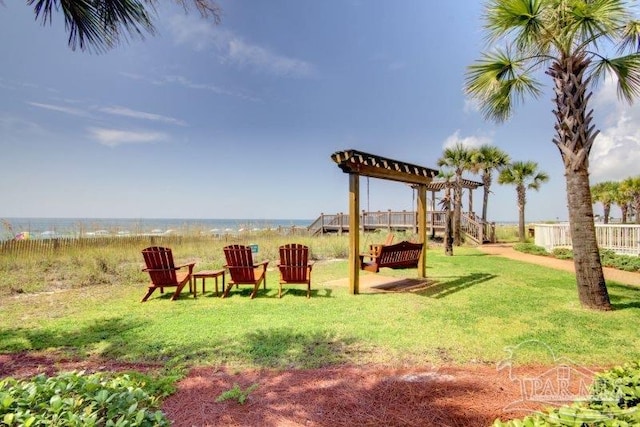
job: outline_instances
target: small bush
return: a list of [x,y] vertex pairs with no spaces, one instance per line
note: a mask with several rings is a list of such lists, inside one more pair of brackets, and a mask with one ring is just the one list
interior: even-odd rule
[[230,389],[224,392],[217,397],[216,402],[222,402],[228,400],[235,400],[240,404],[244,404],[250,393],[254,391],[258,388],[258,384],[254,384],[244,390],[235,382],[233,388]]
[[618,255],[614,252],[610,250],[602,250],[600,252],[601,262],[603,266],[614,268],[621,270],[634,272],[636,271],[640,271],[640,257],[635,256],[623,255]]
[[514,249],[521,252],[530,254],[539,255],[544,255],[546,256],[550,254],[542,247],[531,243],[518,243],[514,245]]
[[12,378],[7,378],[0,381],[0,426],[34,426],[39,425],[80,426],[167,426],[171,424],[161,411],[151,409],[158,407],[158,401],[141,388],[141,384],[133,380],[127,375],[111,377],[101,373],[87,375],[82,371],[61,374],[55,377],[47,377],[41,374],[29,380],[19,381]]
[[568,248],[558,247],[552,250],[552,256],[559,259],[565,259],[563,260],[573,259],[573,253],[572,249]]

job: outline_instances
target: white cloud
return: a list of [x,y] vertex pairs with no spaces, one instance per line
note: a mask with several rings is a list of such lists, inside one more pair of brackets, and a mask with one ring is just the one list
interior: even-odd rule
[[454,146],[459,143],[466,147],[473,148],[479,147],[484,144],[489,144],[493,141],[490,137],[482,136],[474,136],[460,137],[460,130],[456,130],[454,133],[446,138],[443,144],[443,148],[449,148]]
[[608,79],[594,95],[594,108],[596,117],[601,123],[596,122],[597,128],[601,129],[601,133],[596,137],[590,156],[590,170],[592,183],[608,180],[619,180],[638,174],[638,164],[640,164],[640,129],[637,125],[640,121],[640,108],[637,104],[630,106],[625,102],[618,100],[615,83]]
[[463,112],[466,114],[472,113],[476,113],[480,112],[480,106],[478,101],[469,97],[465,97],[463,109]]
[[190,44],[194,50],[214,49],[224,62],[234,65],[240,68],[249,68],[256,71],[283,77],[312,77],[316,72],[315,67],[306,61],[281,55],[267,48],[249,43],[230,31],[220,29],[205,21],[182,15],[175,15],[171,21],[169,27],[177,44]]
[[206,90],[217,94],[235,97],[246,100],[255,101],[260,101],[260,98],[249,95],[239,92],[231,91],[212,84],[195,83],[182,76],[169,75],[155,81],[152,83],[159,85],[163,85],[168,83],[181,85],[190,89],[199,90]]
[[86,112],[87,111],[74,108],[57,105],[40,103],[34,102],[28,102],[28,104],[36,107],[58,112],[60,112],[71,115],[83,117],[87,117],[91,115]]
[[91,136],[99,142],[100,144],[112,147],[125,144],[147,144],[162,141],[168,139],[168,135],[160,132],[140,131],[128,131],[116,129],[94,128],[89,128],[88,130]]
[[118,106],[114,106],[110,107],[105,107],[99,108],[99,111],[109,114],[116,115],[145,120],[162,122],[181,126],[185,126],[186,124],[183,120],[151,113],[133,110],[126,107]]

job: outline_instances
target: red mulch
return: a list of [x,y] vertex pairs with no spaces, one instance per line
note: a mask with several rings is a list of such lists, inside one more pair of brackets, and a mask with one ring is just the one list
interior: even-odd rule
[[[270,427],[319,426],[490,426],[495,419],[520,418],[529,412],[548,405],[523,400],[522,378],[552,378],[558,375],[551,366],[535,366],[519,367],[516,374],[487,365],[470,365],[433,368],[409,367],[401,368],[344,366],[307,370],[292,370],[284,371],[262,370],[233,372],[228,370],[208,367],[194,368],[178,385],[178,391],[164,400],[162,409],[176,427],[207,426],[265,426]],[[89,372],[134,370],[146,372],[159,368],[153,365],[128,364],[96,359],[80,360],[68,360],[46,353],[25,353],[0,355],[0,377],[25,378],[41,372],[52,375],[59,371],[84,370]],[[233,388],[236,383],[244,390],[257,383],[257,388],[249,394],[247,401],[242,405],[234,400],[215,402],[220,394]],[[540,390],[548,393],[549,389],[546,382]]]

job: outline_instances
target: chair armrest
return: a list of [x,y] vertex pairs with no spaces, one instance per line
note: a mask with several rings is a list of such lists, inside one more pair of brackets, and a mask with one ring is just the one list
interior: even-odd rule
[[192,274],[194,266],[195,266],[196,262],[192,262],[190,263],[184,264],[177,266],[176,265],[176,269],[181,269],[185,267],[188,267],[189,269],[189,274]]
[[255,268],[261,266],[262,266],[266,269],[267,266],[269,262],[268,260],[257,263],[254,263],[253,266]]
[[169,271],[176,271],[180,269],[180,267],[173,267],[175,268],[169,268],[153,269],[145,268],[141,270],[144,272],[150,272]]

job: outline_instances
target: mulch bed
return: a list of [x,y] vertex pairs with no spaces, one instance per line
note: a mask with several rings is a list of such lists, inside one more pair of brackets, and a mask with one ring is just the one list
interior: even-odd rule
[[[263,370],[232,371],[210,367],[195,367],[178,385],[177,392],[165,399],[162,409],[177,427],[206,426],[265,426],[269,427],[318,426],[490,426],[497,417],[503,420],[521,417],[532,411],[549,405],[523,399],[522,378],[542,378],[555,368],[548,366],[531,366],[519,367],[515,376],[510,376],[508,370],[498,370],[492,365],[393,368],[376,366],[342,366],[318,369],[277,371]],[[61,371],[84,370],[89,372],[135,370],[145,372],[152,371],[160,366],[120,363],[99,359],[77,360],[63,359],[53,353],[24,353],[0,355],[0,377],[24,378],[40,373],[51,375]],[[243,405],[232,399],[220,402],[215,401],[219,396],[237,385],[243,390],[257,384]]]

